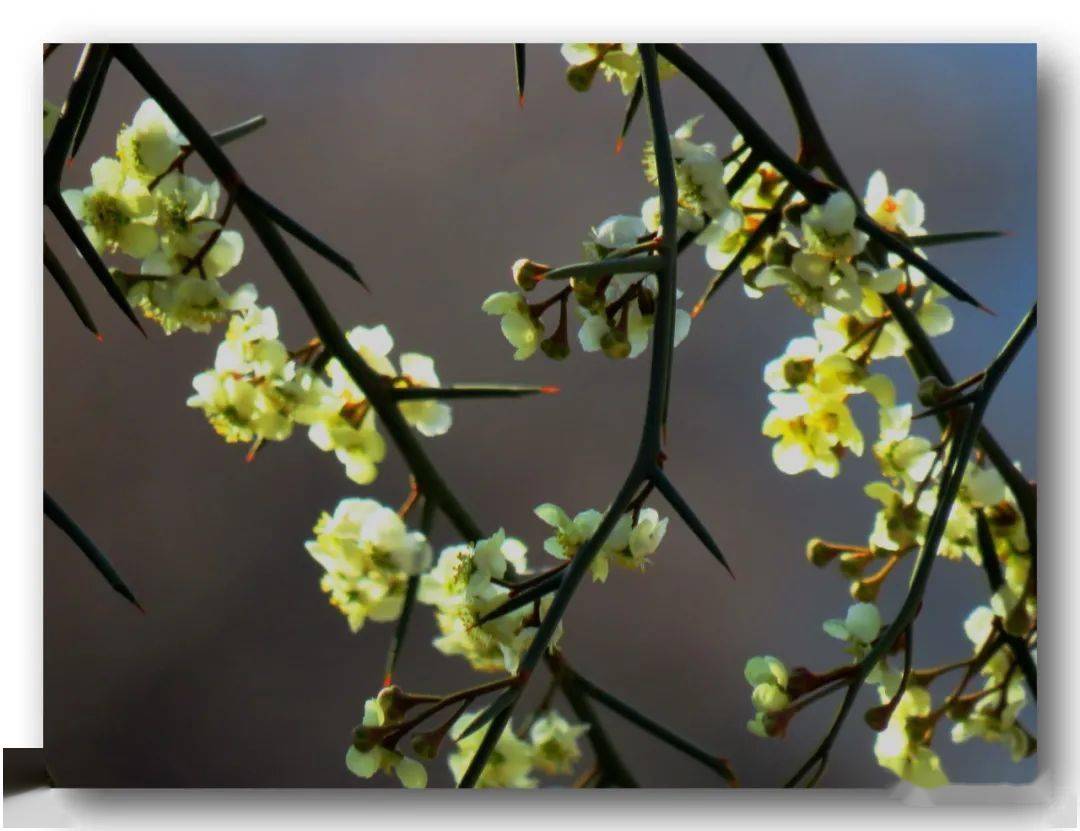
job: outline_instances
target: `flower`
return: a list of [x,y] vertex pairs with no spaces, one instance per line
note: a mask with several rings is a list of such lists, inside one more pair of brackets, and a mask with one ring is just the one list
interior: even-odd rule
[[395,620],[400,616],[404,603],[408,578],[431,567],[432,549],[423,533],[408,530],[402,518],[394,511],[371,499],[348,498],[341,501],[332,514],[323,513],[314,528],[315,538],[304,544],[310,555],[326,572],[321,581],[322,590],[330,596],[330,603],[346,616],[350,628],[354,633],[360,630],[367,619],[382,622]]
[[489,296],[482,305],[482,311],[487,314],[500,316],[500,323],[503,334],[507,340],[516,350],[514,356],[515,360],[524,360],[534,354],[544,336],[544,327],[533,315],[525,298],[522,294],[514,292],[496,292]]
[[[425,400],[401,401],[399,409],[407,422],[425,436],[433,437],[445,434],[452,424],[452,412],[448,405],[440,401],[432,399]],[[440,383],[432,358],[418,353],[404,353],[400,355],[401,376],[410,387],[438,387]]]
[[144,184],[135,179],[127,178],[120,163],[110,158],[101,158],[91,166],[92,185],[80,190],[67,190],[62,193],[65,202],[77,220],[83,223],[83,229],[95,250],[114,252],[119,249],[129,256],[140,259],[149,255],[158,246],[158,237],[154,227],[156,219],[156,203]]
[[916,236],[925,233],[922,226],[925,216],[924,204],[914,191],[904,188],[892,195],[889,190],[886,175],[878,169],[869,178],[864,200],[865,209],[871,218],[888,231],[893,232],[901,231],[908,236]]
[[[698,144],[691,140],[694,128],[702,117],[698,116],[689,120],[680,126],[670,138],[670,145],[675,167],[679,206],[693,216],[699,217],[703,214],[713,218],[719,218],[728,211],[730,200],[724,181],[725,163],[717,156],[716,147],[712,143]],[[646,142],[643,158],[646,178],[654,185],[659,184],[653,142]]]
[[123,128],[117,136],[117,154],[125,174],[141,181],[148,182],[165,173],[180,153],[185,142],[184,138],[156,101],[149,99],[142,103],[133,118],[131,125]]
[[[534,639],[536,622],[531,606],[522,607],[482,623],[479,619],[501,606],[510,596],[510,589],[505,585],[511,573],[521,574],[526,570],[525,547],[519,540],[508,538],[501,528],[494,535],[471,544],[462,544],[444,549],[433,569],[421,578],[418,594],[419,601],[435,606],[435,617],[440,634],[433,643],[442,654],[463,656],[476,670],[516,672],[521,656]],[[549,595],[540,602],[541,615],[552,601]],[[561,632],[560,626],[549,646],[554,649]]]
[[874,751],[879,764],[892,771],[901,778],[921,787],[932,788],[948,784],[948,778],[942,769],[938,756],[928,745],[927,726],[924,718],[931,712],[931,695],[925,688],[909,685],[894,710],[884,731],[880,732],[875,740]]
[[[422,764],[380,744],[376,741],[362,741],[363,749],[358,748],[355,743],[347,750],[345,762],[350,772],[361,778],[369,779],[380,770],[386,773],[395,773],[406,788],[425,788],[427,783],[427,773]],[[373,728],[384,726],[385,717],[375,698],[365,701],[362,727]],[[364,730],[357,731],[363,737]]]
[[[476,788],[534,788],[540,783],[531,775],[535,761],[535,751],[530,743],[517,737],[513,730],[512,722],[508,722],[499,738],[483,771],[475,783]],[[486,730],[478,730],[464,737],[460,735],[479,713],[472,712],[462,715],[451,730],[451,737],[456,743],[456,748],[448,758],[448,764],[457,783],[463,778],[485,735]]]
[[[217,305],[166,308],[165,328],[187,322],[191,329],[200,325],[199,308],[212,320],[220,313],[233,312],[225,337],[218,348],[213,368],[197,375],[192,382],[197,394],[187,399],[188,406],[201,409],[216,431],[228,442],[248,442],[256,438],[278,441],[288,438],[295,423],[311,424],[327,414],[328,392],[325,385],[306,367],[298,366],[278,339],[277,317],[272,308],[261,308],[254,304],[255,289],[246,285],[227,301],[214,300]],[[178,284],[180,290],[187,285],[186,281]]]
[[825,621],[823,625],[824,631],[832,637],[849,642],[858,647],[865,647],[872,643],[877,637],[882,625],[881,616],[876,606],[872,603],[857,603],[849,607],[845,620],[833,619]]
[[[636,84],[641,72],[641,63],[636,43],[564,43],[561,48],[561,53],[569,65],[567,72],[568,83],[577,91],[582,92],[589,90],[598,71],[604,75],[606,81],[618,80],[623,95],[630,95]],[[661,57],[658,61],[658,74],[662,80],[675,74],[675,68],[667,61]]]
[[[1007,682],[1004,691],[984,695],[975,703],[973,708],[955,723],[951,731],[951,737],[954,743],[962,743],[974,738],[980,738],[987,742],[1004,744],[1009,749],[1012,760],[1016,762],[1033,752],[1035,742],[1017,721],[1018,714],[1027,703],[1027,695],[1022,677],[1015,673]],[[989,680],[983,691],[998,687],[998,682]]]
[[762,738],[783,734],[783,721],[773,718],[772,714],[782,711],[790,702],[790,697],[787,692],[788,671],[784,664],[772,655],[751,657],[745,665],[744,676],[753,689],[751,699],[756,711],[755,717],[746,724],[750,732]]
[[[668,519],[660,519],[655,509],[645,508],[638,512],[636,519],[632,513],[623,513],[589,565],[594,581],[605,582],[612,561],[628,569],[643,571],[650,556],[655,553],[666,532]],[[550,502],[537,507],[534,512],[539,518],[556,530],[556,534],[544,541],[544,550],[560,560],[572,559],[583,544],[594,535],[603,517],[601,512],[590,509],[577,514],[573,519],[562,509]]]
[[589,730],[587,725],[570,723],[560,714],[551,710],[546,710],[534,721],[529,732],[529,737],[533,750],[533,761],[536,767],[548,774],[570,774],[582,754],[577,740]]

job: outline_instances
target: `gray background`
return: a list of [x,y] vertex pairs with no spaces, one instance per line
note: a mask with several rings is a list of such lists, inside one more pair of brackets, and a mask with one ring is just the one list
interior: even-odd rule
[[[549,498],[573,510],[604,506],[621,480],[639,429],[647,364],[575,354],[569,362],[515,362],[495,323],[478,309],[487,293],[509,286],[508,267],[520,255],[555,263],[578,259],[585,229],[613,213],[634,213],[649,191],[637,163],[647,124],[640,118],[621,157],[611,153],[624,99],[605,84],[582,96],[567,87],[557,47],[530,48],[527,109],[515,107],[510,48],[505,46],[147,46],[146,55],[212,130],[263,112],[270,126],[229,149],[248,181],[354,258],[375,291],[368,296],[322,261],[299,252],[343,325],[388,323],[399,348],[433,354],[443,380],[558,384],[561,396],[458,404],[452,432],[427,447],[486,528],[502,526],[529,542],[538,563],[543,529],[530,510]],[[212,363],[217,335],[139,336],[102,297],[67,245],[61,250],[107,336],[99,345],[82,329],[51,281],[45,289],[45,484],[113,558],[150,612],[144,619],[106,588],[59,531],[45,527],[45,744],[56,781],[71,786],[365,786],[343,768],[342,755],[364,699],[378,687],[390,627],[371,624],[355,637],[318,589],[319,570],[301,547],[319,513],[360,490],[301,434],[244,465],[242,448],[223,445],[198,412],[184,407],[192,376]],[[738,578],[734,583],[676,520],[646,576],[619,571],[604,585],[584,584],[567,617],[566,654],[598,682],[732,761],[745,785],[774,787],[796,768],[821,736],[836,704],[830,700],[799,716],[783,742],[756,740],[742,726],[753,712],[741,668],[747,656],[770,651],[792,664],[832,667],[844,657],[819,624],[848,606],[845,581],[805,565],[806,538],[865,539],[875,507],[860,491],[874,470],[869,460],[850,460],[840,480],[784,476],[773,467],[759,426],[767,407],[760,367],[810,324],[779,295],[752,303],[733,285],[716,298],[676,354],[668,469],[728,553]],[[1008,228],[1006,239],[934,251],[936,261],[1000,314],[995,318],[957,307],[957,329],[938,344],[958,377],[983,367],[1036,294],[1035,48],[1031,46],[820,46],[791,48],[833,146],[855,182],[882,166],[894,187],[911,186],[926,200],[930,231]],[[983,573],[967,564],[941,562],[916,629],[918,665],[954,660],[969,649],[959,625],[985,594]],[[691,50],[790,148],[795,137],[778,87],[759,47],[708,45]],[[1036,475],[1036,353],[1032,345],[1020,356],[989,413],[988,424],[1025,469]],[[715,776],[615,718],[604,717],[642,783],[659,786],[714,786]],[[420,610],[398,676],[412,690],[450,690],[475,681],[465,662],[430,651],[431,616]],[[79,187],[144,96],[116,66],[84,150],[64,184]],[[976,742],[956,748],[942,729],[936,744],[954,781],[1029,781],[1037,764],[1010,765],[1005,749]],[[300,344],[312,329],[252,236],[239,222],[249,249],[230,282],[253,281],[279,312],[286,341]],[[824,785],[877,787],[894,780],[873,762],[872,740],[855,713],[838,744]],[[706,112],[698,134],[726,147],[733,130],[685,80],[672,80],[663,87],[672,123]],[[405,471],[392,450],[376,483],[361,492],[395,505],[405,493]],[[59,101],[76,51],[67,46],[48,64],[46,95]],[[710,275],[697,248],[682,259],[681,283],[694,298]],[[902,576],[882,596],[883,610],[895,608]],[[431,765],[432,784],[450,784],[445,765]],[[912,390],[901,363],[894,362],[902,392]],[[435,542],[454,541],[442,522]],[[50,219],[46,238],[61,242]]]

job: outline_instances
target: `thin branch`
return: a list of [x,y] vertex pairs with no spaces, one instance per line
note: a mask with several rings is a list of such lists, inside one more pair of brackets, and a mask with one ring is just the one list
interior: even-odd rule
[[[568,605],[591,563],[640,488],[656,469],[662,446],[662,425],[671,374],[677,275],[677,247],[672,234],[666,230],[659,251],[665,262],[657,273],[659,287],[654,324],[654,343],[651,359],[649,385],[642,434],[635,459],[626,478],[594,533],[580,548],[563,574],[562,582],[520,663],[517,677],[525,684],[545,652]],[[656,156],[661,204],[661,229],[677,228],[677,187],[668,131],[661,98],[655,45],[641,44],[640,50],[646,99],[648,106]],[[480,745],[459,785],[467,789],[475,785],[508,722],[521,689],[511,689],[477,718],[490,723]]]
[[706,751],[692,742],[652,719],[622,700],[578,675],[568,668],[564,670],[570,675],[575,685],[598,702],[660,740],[720,774],[730,784],[737,784],[737,780],[727,760]]
[[[679,46],[672,44],[658,45],[659,52],[714,102],[742,134],[747,143],[768,161],[812,203],[821,205],[834,191],[833,187],[816,179],[795,160],[790,157],[716,78]],[[958,299],[982,309],[987,309],[967,291],[902,241],[883,229],[867,216],[859,200],[855,200],[857,211],[855,225],[885,247],[925,273],[927,277]]]
[[1004,347],[988,368],[979,388],[979,396],[970,411],[964,414],[963,426],[952,445],[943,475],[937,503],[928,524],[923,545],[916,560],[907,594],[897,615],[858,665],[858,671],[854,674],[839,710],[828,733],[808,760],[786,784],[786,788],[795,786],[816,768],[815,781],[820,776],[835,741],[864,681],[881,658],[885,656],[913,620],[919,609],[948,519],[964,476],[967,461],[974,447],[980,424],[994,392],[1011,363],[1035,328],[1037,308],[1033,306]]

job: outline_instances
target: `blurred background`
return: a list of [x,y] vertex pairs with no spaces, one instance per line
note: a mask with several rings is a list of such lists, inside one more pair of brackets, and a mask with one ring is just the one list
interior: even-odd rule
[[[110,590],[60,531],[45,525],[45,747],[53,778],[64,786],[380,786],[350,776],[342,759],[365,698],[377,690],[392,626],[369,624],[355,636],[318,588],[320,570],[302,548],[320,512],[358,493],[396,506],[407,492],[407,474],[392,449],[375,485],[360,489],[300,432],[244,465],[244,447],[223,444],[198,411],[185,407],[193,375],[211,365],[220,334],[141,337],[110,304],[47,217],[46,235],[80,285],[106,340],[99,344],[82,328],[52,281],[44,281],[45,485],[109,554],[149,611],[144,618]],[[578,351],[562,365],[538,356],[520,364],[480,304],[491,291],[510,288],[509,265],[523,255],[553,264],[576,261],[587,229],[613,213],[636,213],[650,190],[638,164],[648,121],[639,116],[621,156],[612,153],[625,99],[601,80],[584,96],[569,89],[556,45],[529,48],[526,109],[516,107],[510,46],[199,46],[146,46],[146,56],[211,130],[263,112],[270,124],[228,149],[248,182],[355,260],[373,290],[367,294],[325,262],[296,249],[343,325],[387,323],[400,349],[432,354],[443,381],[556,384],[562,395],[456,404],[451,433],[425,446],[482,525],[521,537],[541,564],[544,529],[531,510],[548,499],[574,511],[605,505],[622,479],[639,435],[648,360],[617,362]],[[584,583],[566,617],[565,654],[594,681],[728,759],[747,786],[777,786],[799,766],[823,734],[838,702],[832,699],[800,714],[783,742],[756,739],[743,726],[753,713],[742,671],[746,657],[766,652],[820,670],[845,661],[840,645],[820,631],[822,619],[843,615],[850,601],[845,580],[807,565],[802,551],[809,536],[865,541],[876,506],[860,490],[876,471],[870,460],[848,459],[838,480],[778,473],[759,427],[768,406],[760,369],[811,323],[779,293],[752,302],[733,284],[716,297],[676,353],[667,468],[726,552],[738,578],[733,582],[676,518],[646,575],[616,570],[606,584]],[[958,378],[985,367],[1036,295],[1036,50],[1025,45],[815,45],[790,48],[827,134],[853,182],[882,167],[893,188],[913,187],[927,203],[927,230],[1007,229],[1007,238],[933,250],[934,260],[999,313],[995,318],[954,304],[957,328],[937,343]],[[960,624],[986,594],[984,574],[968,563],[940,562],[916,628],[917,666],[964,658],[970,648]],[[795,134],[779,87],[759,46],[698,45],[690,48],[789,149]],[[1032,340],[1000,388],[986,422],[1024,469],[1036,477],[1036,348]],[[714,787],[717,776],[608,713],[601,716],[644,785]],[[476,682],[465,661],[433,652],[431,613],[418,609],[397,677],[413,691],[448,691]],[[116,131],[145,97],[123,70],[114,65],[91,132],[64,187],[84,186],[91,161],[113,151]],[[836,747],[824,786],[875,787],[896,781],[873,761],[873,735],[858,715],[874,702],[868,689]],[[228,285],[251,281],[278,311],[286,343],[302,344],[313,329],[253,236],[238,219],[248,250]],[[1030,781],[1037,761],[1013,765],[1004,748],[976,742],[956,747],[942,728],[935,744],[954,782]],[[696,137],[727,147],[733,129],[687,81],[663,84],[671,126],[704,112]],[[47,63],[45,97],[61,101],[78,50],[66,46]],[[711,276],[697,247],[679,261],[687,308]],[[905,578],[897,574],[879,601],[885,613],[895,609]],[[430,766],[432,786],[452,784],[443,760]],[[901,360],[892,374],[909,400],[914,389]],[[444,520],[433,534],[437,547],[455,540]]]

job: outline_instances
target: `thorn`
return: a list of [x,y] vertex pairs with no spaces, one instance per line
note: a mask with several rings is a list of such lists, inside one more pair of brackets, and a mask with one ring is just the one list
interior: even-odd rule
[[561,388],[557,386],[544,386],[539,389],[541,394],[558,394],[561,392]]
[[617,137],[615,144],[615,151],[614,151],[616,155],[621,154],[622,149],[624,144],[624,139],[621,135]]
[[146,617],[147,613],[145,609],[136,599],[132,598],[131,601],[140,612],[140,613]]
[[992,309],[985,305],[981,303],[976,303],[976,307],[980,310],[992,316],[997,317],[997,313]]
[[392,675],[389,673],[387,673],[384,678],[382,684],[383,689],[392,685]]
[[698,301],[692,309],[690,314],[692,319],[696,318],[700,314],[704,307],[704,301]]
[[519,95],[518,100],[519,108],[524,110],[525,102],[525,97],[524,93]]
[[74,166],[74,157],[70,157],[65,160],[65,167],[71,170]]
[[95,332],[94,334],[97,341],[100,343],[104,342],[104,337],[101,333]]

